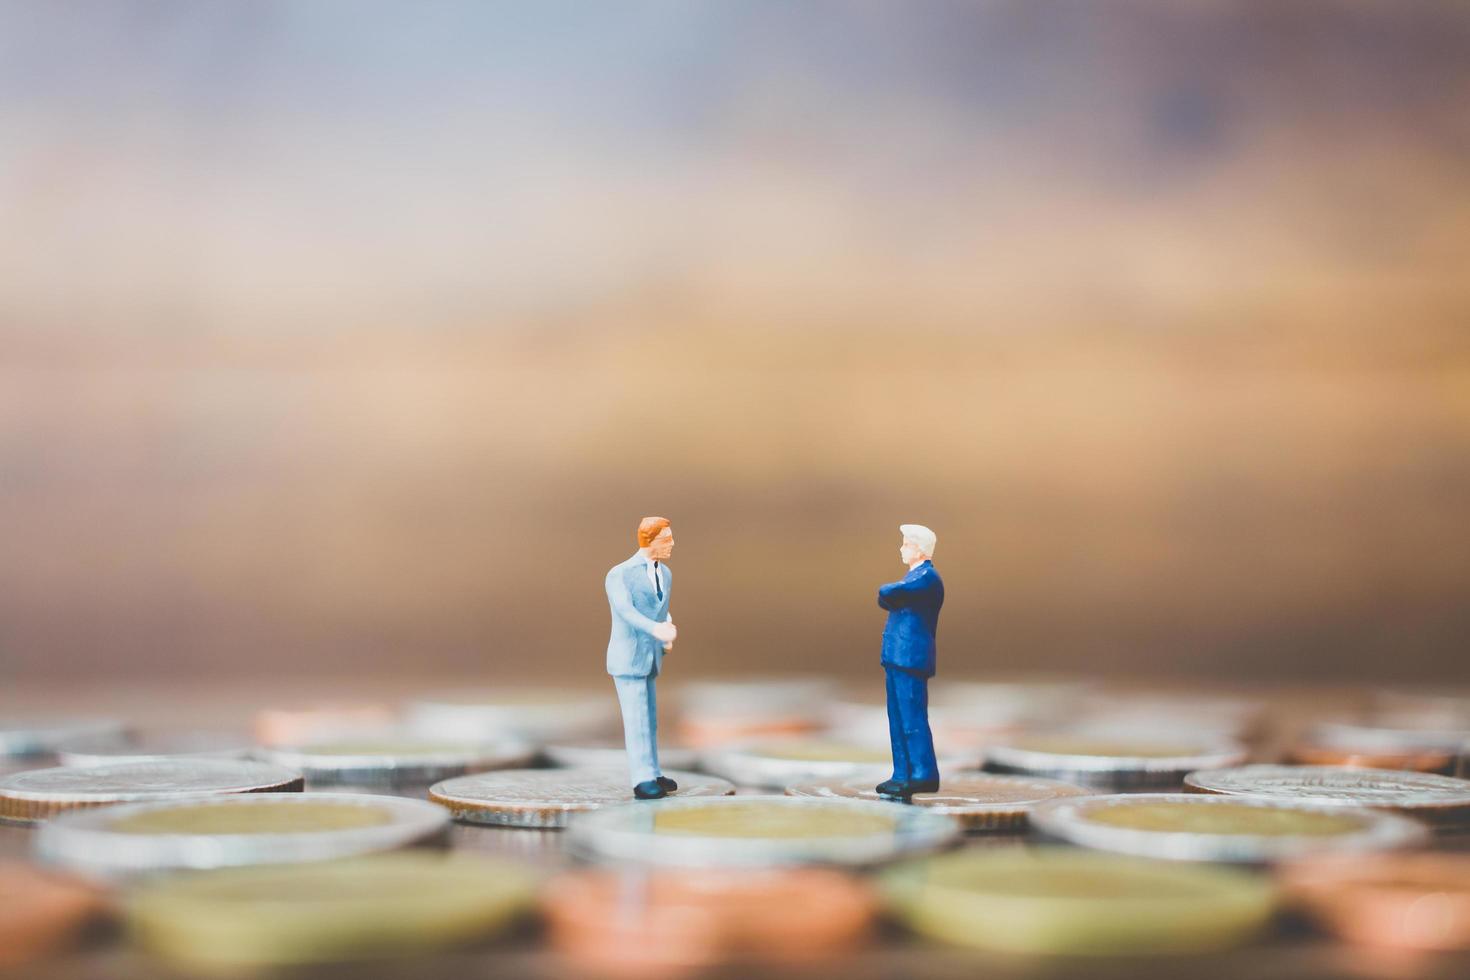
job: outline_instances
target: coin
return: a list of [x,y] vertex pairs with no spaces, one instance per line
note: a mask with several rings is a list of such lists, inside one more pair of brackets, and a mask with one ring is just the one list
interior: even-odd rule
[[1466,742],[1470,742],[1470,728],[1442,728],[1408,724],[1409,719],[1402,719],[1397,723],[1321,722],[1309,731],[1308,738],[1315,743],[1366,752],[1396,753],[1433,752],[1456,754]]
[[408,850],[312,864],[230,869],[157,879],[137,890],[128,908],[128,923],[133,939],[152,952],[187,965],[205,967],[268,966],[360,959],[419,951],[476,940],[500,932],[530,905],[534,888],[531,876],[515,864],[481,857]]
[[428,784],[469,773],[529,765],[536,753],[534,747],[523,741],[505,740],[493,743],[456,742],[403,735],[386,735],[374,738],[346,738],[299,747],[267,749],[259,753],[264,760],[302,772],[308,786],[314,788],[339,785],[396,787]]
[[55,748],[61,766],[84,767],[130,762],[144,762],[176,757],[245,758],[251,747],[246,737],[223,732],[158,730],[160,731],[96,734],[74,737],[60,742]]
[[1285,867],[1282,879],[1290,903],[1329,931],[1350,942],[1395,949],[1448,951],[1470,949],[1470,855],[1437,853],[1313,859]]
[[[633,795],[626,770],[618,768],[589,768],[579,769],[519,770],[469,775],[437,783],[429,789],[429,799],[449,809],[454,818],[462,822],[517,827],[544,828],[566,826],[570,814],[633,801]],[[665,774],[677,781],[676,797],[707,797],[734,793],[734,787],[726,780],[672,769]]]
[[67,810],[122,803],[170,799],[188,795],[291,791],[301,790],[303,778],[295,771],[255,761],[202,759],[173,759],[85,768],[62,767],[27,771],[0,778],[0,822],[32,824]]
[[[976,831],[986,830],[1005,831],[1025,829],[1030,810],[1037,804],[1054,799],[1088,794],[1089,790],[1070,783],[1049,779],[970,772],[957,772],[943,776],[939,793],[914,794],[911,803],[951,817],[967,830]],[[871,781],[865,778],[796,785],[788,788],[788,796],[880,800]]]
[[950,842],[960,830],[953,820],[924,808],[856,800],[799,798],[782,796],[734,796],[709,799],[671,799],[650,803],[619,806],[577,816],[570,822],[568,844],[575,853],[601,860],[684,867],[774,866],[811,863],[865,865],[889,860],[904,854],[935,849]]
[[443,834],[450,820],[444,809],[425,801],[370,795],[286,793],[259,793],[170,802],[121,805],[62,814],[43,824],[36,838],[36,853],[51,863],[96,876],[111,877],[147,872],[316,861],[403,847]]
[[340,738],[371,737],[392,729],[396,721],[394,713],[386,706],[372,703],[356,704],[328,703],[294,707],[262,709],[255,716],[255,735],[260,744],[267,746],[283,746],[302,745]]
[[1255,765],[1193,772],[1185,779],[1188,790],[1236,796],[1284,799],[1328,805],[1368,807],[1398,811],[1436,825],[1445,826],[1470,822],[1470,780],[1410,771],[1313,766]]
[[866,882],[831,869],[724,869],[718,874],[646,871],[577,871],[553,879],[544,891],[541,904],[552,944],[588,968],[640,976],[688,971],[736,960],[788,962],[835,954],[853,947],[869,934],[877,907],[875,898]]
[[0,903],[0,967],[12,967],[43,955],[63,945],[103,911],[105,904],[101,892],[85,883],[20,862],[0,862],[0,891],[5,897]]
[[1423,843],[1428,834],[1422,824],[1409,819],[1375,811],[1284,802],[1182,794],[1129,794],[1054,801],[1039,806],[1032,812],[1032,826],[1050,837],[1088,848],[1169,860],[1268,863],[1320,852],[1362,852],[1407,847]]
[[1090,696],[1080,705],[1069,727],[1083,731],[1148,736],[1187,734],[1197,739],[1240,741],[1248,739],[1261,725],[1265,716],[1265,706],[1259,699],[1234,695],[1182,690],[1178,691],[1129,691],[1099,692]]
[[[876,783],[892,773],[892,757],[890,748],[814,736],[742,743],[710,750],[701,755],[701,768],[743,786],[782,789],[792,785],[855,778],[870,779]],[[950,756],[939,759],[940,772],[974,768],[977,758],[966,756]]]
[[[627,757],[625,743],[621,738],[605,738],[555,744],[544,746],[543,753],[553,765],[570,768],[606,768],[627,767]],[[661,742],[658,747],[659,764],[675,769],[685,770],[694,768],[698,761],[698,753],[691,747]]]
[[47,721],[9,718],[0,720],[0,758],[23,758],[53,754],[58,744],[72,738],[88,735],[118,735],[124,731],[124,726],[117,721],[101,719],[55,719]]
[[1339,746],[1325,745],[1310,741],[1298,741],[1287,750],[1287,761],[1294,764],[1383,769],[1397,769],[1453,775],[1457,757],[1456,753],[1415,750],[1402,751],[1358,750]]
[[1055,778],[1084,785],[1117,790],[1178,787],[1187,773],[1198,769],[1234,765],[1244,761],[1248,751],[1238,743],[1182,735],[1173,738],[1114,736],[1099,734],[1065,732],[1019,736],[1008,743],[986,747],[985,770]]
[[546,688],[509,688],[495,691],[456,693],[414,701],[407,707],[407,725],[413,733],[427,738],[478,741],[521,739],[540,743],[613,733],[618,728],[619,710],[615,694],[610,686],[606,693]]
[[915,932],[951,943],[1012,953],[1077,955],[1191,953],[1219,950],[1244,943],[1264,928],[1273,910],[1273,892],[1268,880],[1235,869],[1202,865],[1175,865],[1063,848],[968,850],[901,865],[883,874],[880,885],[889,902]]
[[825,707],[836,688],[829,679],[806,677],[758,677],[743,679],[708,680],[688,682],[674,692],[679,710],[676,730],[682,742],[702,748],[751,739],[805,734],[822,728]]

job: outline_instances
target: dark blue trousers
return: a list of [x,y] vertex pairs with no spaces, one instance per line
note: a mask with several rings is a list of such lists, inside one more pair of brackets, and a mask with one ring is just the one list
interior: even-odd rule
[[885,665],[887,703],[894,768],[893,779],[904,783],[937,779],[938,775],[932,736],[928,720],[927,677],[897,667]]

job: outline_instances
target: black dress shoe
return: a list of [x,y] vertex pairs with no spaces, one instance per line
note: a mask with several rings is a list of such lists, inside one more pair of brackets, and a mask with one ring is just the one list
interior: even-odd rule
[[933,779],[918,781],[913,781],[907,784],[905,788],[906,794],[910,795],[918,793],[936,793],[941,785],[937,777]]
[[877,785],[874,789],[879,796],[892,799],[902,799],[901,789],[905,785],[902,781],[895,779],[889,779]]
[[677,790],[678,787],[676,781],[668,777],[660,775],[656,779],[657,784],[667,792],[671,793]]
[[636,784],[633,788],[633,794],[636,799],[645,800],[661,799],[667,796],[667,791],[654,779]]

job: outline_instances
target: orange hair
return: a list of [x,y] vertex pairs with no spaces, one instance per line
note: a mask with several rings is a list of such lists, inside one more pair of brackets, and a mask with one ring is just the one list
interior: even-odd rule
[[648,547],[662,532],[666,528],[670,527],[671,522],[667,518],[653,516],[643,518],[639,525],[637,532],[637,539],[639,547]]

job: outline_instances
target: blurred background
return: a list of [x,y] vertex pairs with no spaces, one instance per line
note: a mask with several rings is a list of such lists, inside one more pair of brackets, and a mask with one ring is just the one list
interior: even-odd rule
[[632,551],[639,517],[673,519],[679,643],[665,670],[689,677],[796,669],[881,684],[876,585],[900,576],[898,523],[931,525],[948,594],[939,636],[941,677],[1047,671],[1172,680],[1465,682],[1470,615],[1470,9],[1457,0],[814,2],[187,2],[0,2],[0,680],[454,676],[602,681],[608,617],[601,576]]

